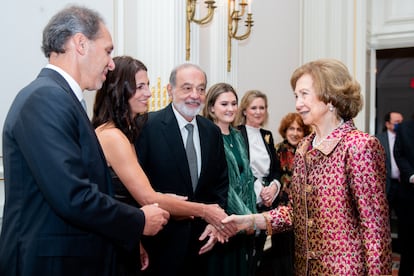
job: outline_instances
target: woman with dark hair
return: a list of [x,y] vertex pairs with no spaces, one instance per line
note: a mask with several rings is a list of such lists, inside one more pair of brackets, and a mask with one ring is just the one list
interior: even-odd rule
[[[233,127],[233,123],[237,113],[238,97],[233,87],[226,83],[217,83],[210,88],[207,93],[206,102],[203,111],[203,115],[215,123],[220,129],[222,134],[228,168],[229,183],[228,202],[226,213],[243,215],[256,213],[256,201],[253,184],[254,177],[250,168],[247,153],[246,146],[242,137],[238,130]],[[240,233],[232,237],[228,243],[216,246],[215,254],[210,259],[208,275],[226,275],[243,276],[254,275],[253,255],[254,253],[254,223],[252,220],[252,227],[246,232]]]
[[281,193],[281,198],[282,204],[287,204],[288,196],[290,189],[291,178],[293,173],[294,155],[297,147],[302,138],[310,134],[312,129],[309,125],[305,125],[299,113],[289,113],[283,117],[280,123],[279,129],[279,133],[284,140],[275,146],[277,158],[279,159],[281,175],[282,188]]
[[[362,108],[362,97],[359,83],[353,79],[345,65],[340,61],[333,59],[321,59],[304,64],[295,70],[291,78],[291,83],[296,100],[296,109],[306,125],[313,126],[314,132],[302,139],[297,148],[294,161],[294,172],[292,178],[289,204],[255,216],[256,225],[262,229],[267,229],[269,233],[284,230],[293,223],[295,240],[295,275],[391,275],[391,239],[387,201],[385,191],[385,152],[378,139],[357,129],[352,121]],[[237,221],[240,229],[247,228],[251,218],[247,216],[233,216],[223,219],[223,223]]]
[[[111,172],[114,194],[115,198],[128,204],[137,206],[156,203],[162,208],[166,210],[175,218],[201,217],[209,223],[213,223],[216,218],[215,215],[217,210],[221,212],[216,204],[206,204],[186,201],[186,198],[178,195],[157,193],[152,187],[138,160],[133,142],[139,134],[140,127],[145,120],[148,104],[148,100],[151,96],[147,73],[147,69],[143,63],[129,56],[114,57],[115,69],[109,72],[102,88],[97,91],[95,100],[92,123],[95,128],[96,133]],[[139,257],[129,252],[120,252],[120,257],[124,263],[123,270],[119,275],[135,275],[139,273]],[[213,226],[208,225],[204,233],[209,237],[207,242],[200,250],[200,254],[210,250],[218,238],[222,242],[221,237]],[[147,258],[142,269],[148,266]]]

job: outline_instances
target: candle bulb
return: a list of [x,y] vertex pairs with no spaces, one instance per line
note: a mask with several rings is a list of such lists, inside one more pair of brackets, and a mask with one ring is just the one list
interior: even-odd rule
[[248,13],[251,14],[252,12],[251,5],[252,7],[252,1],[250,0],[248,0]]

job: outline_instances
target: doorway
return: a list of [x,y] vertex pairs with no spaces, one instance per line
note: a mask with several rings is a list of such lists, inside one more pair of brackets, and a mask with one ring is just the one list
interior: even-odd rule
[[384,121],[384,117],[387,112],[394,111],[400,112],[403,116],[405,120],[412,118],[414,119],[414,47],[409,48],[401,48],[380,50],[376,50],[376,59],[377,63],[376,70],[376,100],[375,133],[377,134],[383,131]]

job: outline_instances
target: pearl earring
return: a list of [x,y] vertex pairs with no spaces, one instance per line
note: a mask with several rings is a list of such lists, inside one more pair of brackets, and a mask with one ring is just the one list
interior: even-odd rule
[[328,108],[329,111],[332,112],[334,111],[334,108],[331,104]]

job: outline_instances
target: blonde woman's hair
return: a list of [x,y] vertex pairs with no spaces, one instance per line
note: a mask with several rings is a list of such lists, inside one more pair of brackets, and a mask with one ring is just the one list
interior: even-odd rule
[[256,98],[261,98],[264,100],[265,104],[265,118],[262,124],[263,125],[267,123],[268,119],[268,112],[267,110],[268,106],[268,102],[266,94],[258,90],[248,90],[244,95],[241,100],[235,120],[235,125],[244,125],[246,124],[246,120],[245,111]]

